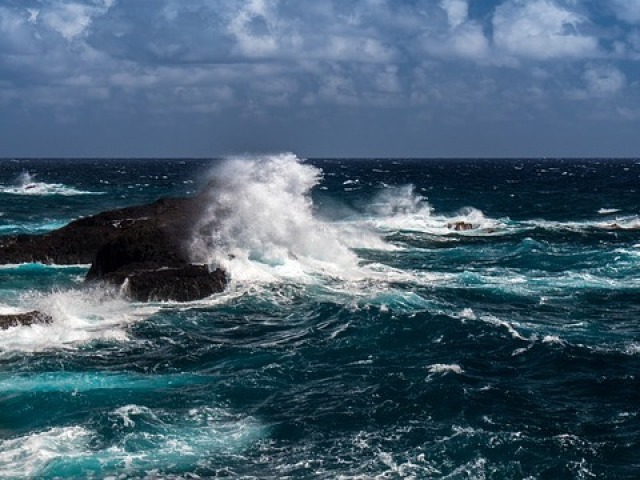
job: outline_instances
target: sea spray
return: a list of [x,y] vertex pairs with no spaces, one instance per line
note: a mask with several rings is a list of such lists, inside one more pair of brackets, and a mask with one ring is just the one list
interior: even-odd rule
[[339,229],[315,217],[310,192],[322,179],[322,171],[318,168],[304,163],[292,153],[274,155],[237,157],[229,159],[211,172],[214,183],[209,194],[209,205],[197,228],[197,232],[192,243],[192,253],[197,260],[224,267],[231,275],[233,280],[274,280],[280,277],[303,277],[310,272],[332,275],[344,275],[357,269],[358,258],[341,238]]
[[33,196],[49,196],[53,195],[64,196],[87,195],[102,195],[104,192],[99,192],[80,190],[61,183],[49,183],[36,180],[36,175],[23,170],[11,185],[6,185],[0,184],[0,194],[22,195]]
[[4,331],[0,339],[0,354],[15,352],[37,352],[62,349],[76,349],[96,341],[126,341],[129,337],[126,327],[130,324],[148,317],[158,311],[159,307],[152,304],[132,304],[116,292],[100,287],[79,289],[74,289],[45,292],[27,292],[20,300],[20,308],[14,309],[15,313],[34,309],[53,318],[51,323],[12,327]]
[[[515,229],[508,218],[498,219],[489,218],[479,209],[472,207],[464,207],[451,214],[437,214],[428,199],[418,193],[413,184],[398,186],[388,186],[376,195],[365,211],[366,219],[363,225],[368,225],[381,233],[393,231],[398,232],[420,232],[432,235],[468,235],[472,236],[492,234],[497,235],[511,233]],[[460,230],[456,225],[469,225],[469,229]]]

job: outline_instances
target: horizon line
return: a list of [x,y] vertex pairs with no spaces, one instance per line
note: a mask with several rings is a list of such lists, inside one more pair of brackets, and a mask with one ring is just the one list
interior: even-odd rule
[[[636,156],[555,156],[551,155],[533,156],[507,156],[503,155],[497,156],[405,156],[299,156],[303,160],[640,160],[640,155]],[[280,154],[271,152],[272,153],[248,153],[230,154],[215,156],[92,156],[0,156],[0,161],[29,160],[218,160],[245,155],[250,156],[273,155]]]

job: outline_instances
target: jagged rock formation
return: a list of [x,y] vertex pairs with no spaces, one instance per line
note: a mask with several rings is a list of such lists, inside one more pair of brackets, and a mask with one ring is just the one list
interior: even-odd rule
[[137,301],[159,300],[189,301],[202,298],[223,290],[227,284],[226,274],[220,269],[210,272],[207,266],[192,264],[186,246],[201,214],[206,205],[207,190],[197,196],[188,198],[164,198],[150,204],[113,210],[77,220],[60,229],[41,235],[20,235],[0,238],[0,264],[34,262],[53,264],[74,264],[91,263],[91,267],[86,277],[87,281],[103,281],[117,285],[123,285],[126,293]]

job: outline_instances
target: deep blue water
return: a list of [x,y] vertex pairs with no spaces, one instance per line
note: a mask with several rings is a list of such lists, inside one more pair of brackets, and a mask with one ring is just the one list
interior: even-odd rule
[[[0,314],[39,309],[55,318],[52,324],[0,330],[0,478],[206,478],[222,475],[241,478],[351,478],[640,479],[640,160],[352,160],[299,160],[290,154],[229,160],[0,160],[0,235],[47,232],[79,217],[113,208],[152,201],[164,195],[193,195],[214,177],[219,188],[201,225],[207,233],[192,240],[194,260],[225,266],[232,278],[227,292],[193,303],[133,303],[116,291],[82,284],[88,265],[0,265]],[[455,230],[456,221],[472,224],[471,230]],[[217,212],[232,212],[220,220]]]

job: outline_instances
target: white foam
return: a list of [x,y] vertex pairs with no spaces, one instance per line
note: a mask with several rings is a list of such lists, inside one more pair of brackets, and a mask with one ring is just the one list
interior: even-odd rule
[[60,195],[64,196],[85,195],[90,195],[103,194],[103,192],[95,192],[79,190],[59,183],[53,183],[39,182],[35,180],[35,176],[27,172],[23,172],[18,177],[14,185],[0,185],[0,193],[19,195],[41,196],[45,195]]
[[35,270],[43,269],[41,270],[52,269],[56,270],[75,269],[88,269],[90,266],[90,264],[46,264],[38,262],[32,263],[8,264],[0,264],[0,270],[30,270],[37,269]]
[[140,405],[127,405],[117,409],[109,414],[112,425],[120,427],[121,435],[113,440],[112,445],[101,449],[95,449],[98,433],[80,426],[60,427],[0,442],[0,477],[18,478],[47,476],[54,477],[102,476],[115,474],[138,475],[166,467],[192,468],[204,461],[213,453],[236,454],[265,436],[265,428],[252,418],[233,415],[224,409],[208,407],[194,408],[178,415]]
[[449,236],[453,235],[470,236],[502,235],[514,232],[514,225],[507,219],[493,219],[485,216],[483,212],[473,207],[466,207],[451,215],[436,214],[433,208],[428,202],[426,198],[416,193],[414,185],[405,185],[398,187],[388,187],[375,198],[368,210],[368,217],[364,221],[356,220],[357,225],[367,225],[380,232],[418,232],[436,236]]
[[612,208],[600,208],[597,212],[598,214],[605,215],[620,212],[620,209]]
[[192,252],[195,259],[225,268],[231,275],[233,281],[273,282],[282,279],[295,279],[303,282],[319,276],[346,278],[360,275],[357,256],[349,246],[363,242],[362,231],[359,238],[350,238],[348,229],[342,230],[334,224],[315,217],[310,190],[320,182],[322,172],[318,168],[304,163],[293,154],[274,155],[238,157],[229,159],[211,172],[215,185],[210,194],[209,208],[200,222],[192,244]]
[[46,324],[35,324],[27,326],[14,326],[0,332],[0,353],[17,351],[30,352],[58,349],[66,349],[75,348],[95,340],[112,341],[126,341],[129,337],[126,327],[130,324],[148,317],[160,308],[154,305],[130,303],[112,291],[96,287],[91,289],[58,291],[50,293],[30,293],[25,295],[13,313],[36,310],[51,317],[53,322]]
[[605,230],[609,231],[630,230],[636,230],[640,229],[640,217],[636,215],[629,215],[627,216],[617,216],[616,218],[607,220],[590,220],[566,222],[549,221],[541,219],[521,222],[522,224],[548,230],[563,231],[580,232],[592,230]]
[[434,364],[428,367],[428,371],[431,373],[450,373],[461,374],[465,371],[457,364]]
[[76,426],[70,427],[54,428],[41,432],[0,442],[0,477],[19,478],[35,477],[53,460],[60,458],[66,458],[70,460],[86,454],[92,435],[90,431],[81,427]]

